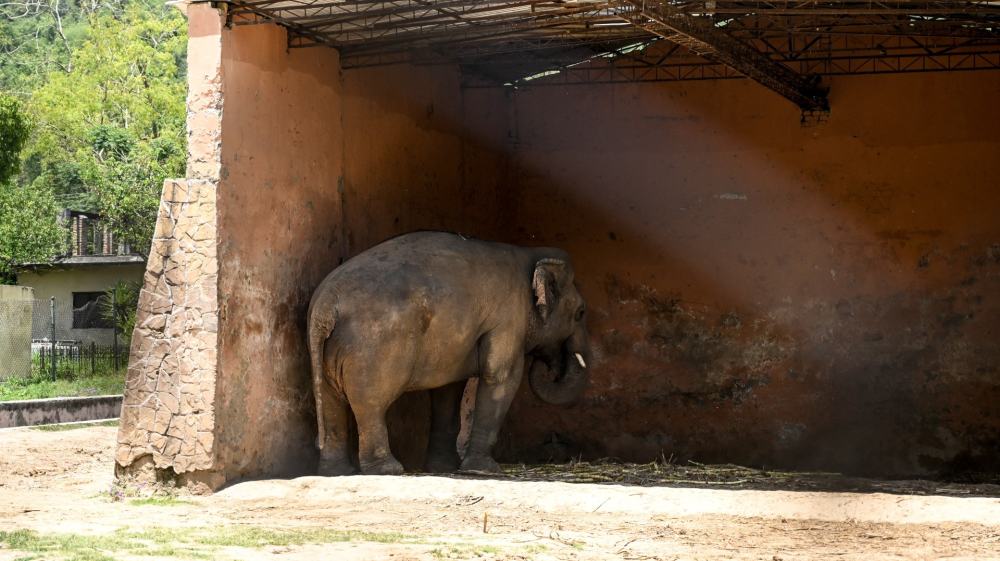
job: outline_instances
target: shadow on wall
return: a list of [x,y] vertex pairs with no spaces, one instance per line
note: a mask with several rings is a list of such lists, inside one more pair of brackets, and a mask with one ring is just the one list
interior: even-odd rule
[[[450,70],[395,68],[344,72],[345,137],[360,139],[345,145],[345,182],[341,191],[351,255],[406,230],[439,229],[526,245],[556,245],[571,252],[587,300],[596,359],[590,388],[581,403],[564,409],[540,404],[524,386],[512,408],[497,451],[507,461],[564,460],[578,455],[640,461],[668,458],[883,474],[904,474],[996,468],[1000,421],[993,406],[1000,396],[996,378],[1000,234],[988,215],[999,195],[988,190],[996,170],[997,131],[983,126],[998,116],[989,101],[1000,80],[987,74],[896,76],[837,79],[831,123],[817,129],[801,129],[795,108],[747,81],[538,88],[509,97],[500,90],[458,90],[458,76]],[[419,466],[428,415],[425,395],[406,396],[391,415],[395,447],[408,467]],[[925,126],[912,118],[930,106],[949,107]],[[949,99],[956,82],[980,98]],[[925,95],[898,103],[917,87]],[[967,115],[991,116],[976,124]]]
[[[800,129],[792,107],[749,82],[536,89],[518,95],[516,125],[517,194],[510,198],[520,225],[534,228],[510,241],[539,239],[565,246],[574,255],[591,307],[592,333],[600,355],[587,401],[557,415],[523,395],[509,417],[505,457],[562,458],[578,454],[646,461],[660,454],[760,465],[830,469],[879,474],[903,474],[996,468],[1000,426],[994,406],[1000,394],[996,373],[1000,351],[992,341],[1000,322],[998,295],[1000,232],[989,212],[999,195],[990,187],[996,164],[998,110],[990,104],[1000,85],[997,76],[969,74],[838,79],[834,119],[821,129]],[[983,95],[956,102],[949,93],[959,80]],[[928,106],[949,107],[923,127],[912,118]],[[540,444],[528,445],[540,430],[550,430]],[[914,90],[925,95],[896,103]],[[988,117],[973,123],[968,114]]]

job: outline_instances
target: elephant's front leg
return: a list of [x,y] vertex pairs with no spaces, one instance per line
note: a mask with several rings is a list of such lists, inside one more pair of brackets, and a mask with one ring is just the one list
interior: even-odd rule
[[499,431],[522,378],[524,366],[524,358],[519,354],[512,357],[497,356],[492,361],[488,355],[486,367],[479,380],[472,427],[467,451],[460,470],[498,473],[502,470],[492,456],[492,449],[497,440]]
[[458,469],[460,460],[457,450],[457,440],[460,429],[460,412],[462,397],[468,380],[462,380],[430,391],[432,416],[427,458],[425,465],[426,471],[433,473],[450,473]]

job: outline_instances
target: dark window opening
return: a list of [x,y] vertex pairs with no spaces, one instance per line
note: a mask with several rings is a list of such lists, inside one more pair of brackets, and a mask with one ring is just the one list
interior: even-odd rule
[[104,316],[104,304],[106,297],[103,292],[73,292],[73,328],[78,329],[101,328],[112,328],[112,324]]

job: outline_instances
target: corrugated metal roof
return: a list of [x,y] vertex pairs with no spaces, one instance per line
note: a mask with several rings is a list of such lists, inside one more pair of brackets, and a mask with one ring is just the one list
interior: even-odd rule
[[[290,29],[290,47],[325,45],[340,49],[343,67],[352,68],[408,61],[417,63],[456,62],[496,83],[513,83],[552,69],[565,78],[584,61],[593,61],[588,67],[611,72],[610,81],[632,79],[699,79],[748,75],[763,82],[788,74],[773,64],[825,74],[1000,68],[1000,2],[993,0],[880,0],[768,0],[429,0],[226,0],[230,23],[240,25],[274,21]],[[638,52],[622,53],[620,49],[638,42],[644,45]],[[584,81],[592,79],[577,72],[574,79]],[[595,54],[610,57],[596,61]]]

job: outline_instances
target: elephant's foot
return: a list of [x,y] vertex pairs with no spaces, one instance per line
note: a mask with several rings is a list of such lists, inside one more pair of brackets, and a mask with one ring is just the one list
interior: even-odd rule
[[425,466],[425,470],[430,473],[451,473],[458,470],[461,460],[456,451],[451,449],[450,453],[446,452],[439,452],[429,451]]
[[362,462],[361,469],[362,473],[366,475],[400,475],[404,473],[404,468],[395,458],[389,456],[383,459],[371,462]]
[[469,455],[461,462],[460,471],[478,473],[502,473],[500,466],[494,459],[486,455]]
[[318,467],[317,474],[321,476],[332,476],[351,475],[357,473],[357,469],[349,459],[339,458],[321,458]]

